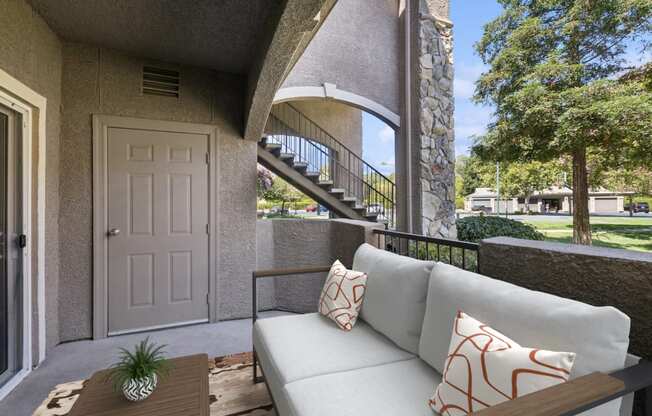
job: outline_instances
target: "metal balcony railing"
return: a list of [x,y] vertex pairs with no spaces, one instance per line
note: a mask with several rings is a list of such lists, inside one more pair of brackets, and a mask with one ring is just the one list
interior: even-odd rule
[[449,239],[429,237],[421,235],[387,230],[373,230],[374,234],[378,237],[377,246],[391,252],[421,260],[428,260],[439,261],[459,267],[463,269],[479,273],[480,267],[479,244],[475,243]]
[[267,142],[281,144],[281,152],[294,155],[295,162],[307,164],[307,171],[319,173],[319,180],[323,182],[332,181],[333,187],[345,189],[346,196],[356,198],[358,204],[365,207],[368,215],[377,215],[378,221],[386,222],[389,228],[393,228],[395,224],[395,198],[396,188],[394,182],[362,159],[347,147],[289,104],[283,103],[274,106],[268,120],[266,134]]

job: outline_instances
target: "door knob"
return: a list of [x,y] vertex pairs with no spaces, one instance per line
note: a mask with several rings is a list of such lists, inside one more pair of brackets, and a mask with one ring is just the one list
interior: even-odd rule
[[116,236],[120,234],[120,229],[116,228],[113,228],[109,230],[107,234],[109,236]]

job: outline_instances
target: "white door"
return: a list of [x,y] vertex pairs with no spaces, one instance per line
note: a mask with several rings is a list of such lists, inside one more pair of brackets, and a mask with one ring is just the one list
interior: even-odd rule
[[106,197],[108,212],[107,224],[108,246],[107,266],[108,276],[108,335],[175,325],[203,322],[208,321],[208,276],[209,272],[208,249],[208,166],[207,162],[208,140],[207,135],[152,130],[109,127],[107,136],[108,193]]
[[618,203],[617,198],[595,198],[595,208],[594,212],[618,212]]

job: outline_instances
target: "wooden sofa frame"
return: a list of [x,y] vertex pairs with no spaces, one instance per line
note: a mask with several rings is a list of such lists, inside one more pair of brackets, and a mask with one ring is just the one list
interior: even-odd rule
[[[543,390],[473,413],[472,416],[572,416],[634,392],[644,393],[644,400],[645,408],[640,416],[652,416],[652,362],[642,359],[638,364],[608,374],[600,372],[595,372]],[[258,317],[257,281],[264,278],[285,277],[329,272],[331,266],[262,270],[252,272],[252,318],[254,324]],[[255,349],[253,349],[253,383],[264,382],[264,376],[258,376],[258,361]]]

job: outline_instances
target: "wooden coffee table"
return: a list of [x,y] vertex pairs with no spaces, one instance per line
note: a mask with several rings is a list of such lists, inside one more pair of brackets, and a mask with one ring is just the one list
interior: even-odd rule
[[157,387],[150,397],[140,402],[132,403],[125,399],[121,392],[115,392],[111,382],[106,382],[107,370],[103,370],[96,373],[86,382],[78,400],[77,400],[68,416],[91,416],[95,415],[110,416],[145,416],[149,415],[164,416],[209,416],[208,365],[208,354],[199,354],[170,360],[171,367],[170,374],[159,382]]

